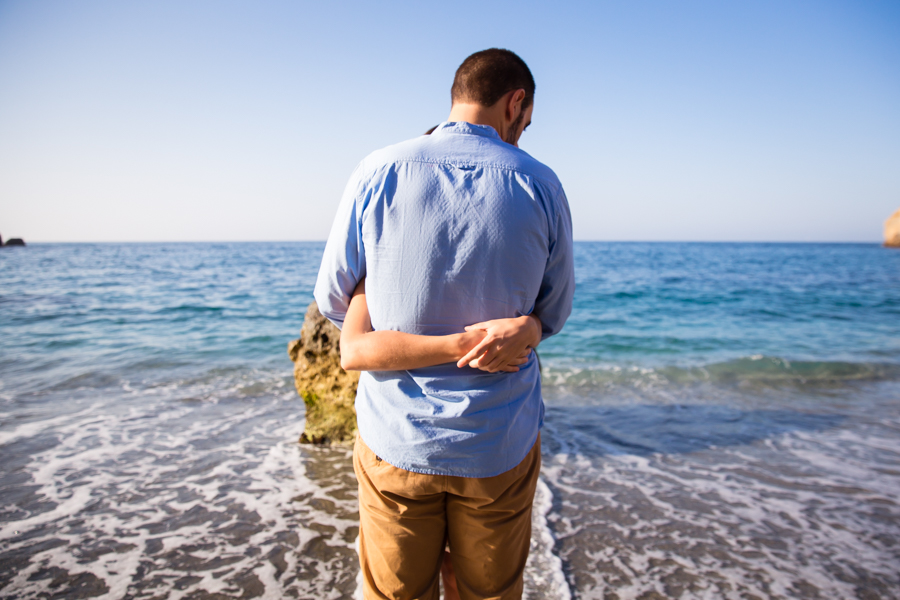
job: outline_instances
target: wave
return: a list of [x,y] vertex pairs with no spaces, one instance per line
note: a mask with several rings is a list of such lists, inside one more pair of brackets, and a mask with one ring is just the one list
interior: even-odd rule
[[791,388],[818,388],[841,387],[857,382],[900,381],[900,364],[832,361],[797,361],[771,356],[755,355],[698,366],[672,366],[652,367],[609,365],[582,367],[559,367],[552,365],[545,366],[542,374],[545,385],[566,388],[601,389],[619,387],[629,387],[641,389],[681,387],[704,383],[722,386]]
[[181,304],[181,305],[163,308],[152,312],[157,315],[187,312],[192,313],[210,313],[208,312],[218,313],[222,312],[227,308],[222,306],[193,305],[187,304]]

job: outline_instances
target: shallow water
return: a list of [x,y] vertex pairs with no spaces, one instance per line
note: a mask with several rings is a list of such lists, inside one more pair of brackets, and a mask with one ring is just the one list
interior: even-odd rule
[[725,402],[723,395],[692,390],[694,400],[671,404],[657,403],[552,407],[547,417],[544,476],[558,501],[548,517],[569,583],[579,598],[892,598],[899,597],[900,531],[900,411],[897,407],[900,385],[866,386],[856,392],[884,398],[875,411],[858,411],[846,406],[833,390],[821,396],[816,411],[773,402],[773,393]]
[[[3,466],[4,499],[0,577],[6,584],[2,592],[22,597],[37,597],[43,592],[80,590],[82,596],[131,597],[183,597],[201,590],[235,597],[277,590],[286,597],[332,597],[335,588],[350,595],[355,588],[355,541],[358,526],[352,470],[347,471],[348,449],[313,449],[295,443],[302,428],[291,383],[277,374],[250,371],[215,374],[208,379],[140,390],[106,391],[102,400],[83,403],[77,410],[5,431],[4,456],[15,463]],[[257,386],[256,394],[246,392],[248,386]]]
[[[535,598],[900,598],[900,254],[873,245],[663,244],[578,244],[576,309],[564,332],[542,345],[547,417],[525,595]],[[356,494],[348,448],[311,448],[295,443],[302,429],[302,404],[293,389],[285,343],[297,335],[315,278],[322,244],[40,244],[0,253],[0,469],[0,597],[208,598],[243,597],[351,598],[358,594]]]

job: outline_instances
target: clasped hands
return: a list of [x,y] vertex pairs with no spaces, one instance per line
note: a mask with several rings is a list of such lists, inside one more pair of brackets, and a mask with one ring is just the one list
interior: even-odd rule
[[527,315],[522,317],[491,320],[467,326],[462,343],[466,345],[475,343],[456,364],[460,367],[470,366],[490,373],[503,372],[517,372],[520,366],[527,362],[531,353],[541,340],[541,322],[535,315]]

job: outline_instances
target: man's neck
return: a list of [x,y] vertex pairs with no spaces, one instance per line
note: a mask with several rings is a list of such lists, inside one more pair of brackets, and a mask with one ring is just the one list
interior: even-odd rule
[[506,129],[502,112],[504,107],[496,105],[490,107],[486,107],[479,104],[459,103],[454,103],[447,120],[450,122],[467,122],[471,124],[486,125],[495,129],[502,139],[505,139]]

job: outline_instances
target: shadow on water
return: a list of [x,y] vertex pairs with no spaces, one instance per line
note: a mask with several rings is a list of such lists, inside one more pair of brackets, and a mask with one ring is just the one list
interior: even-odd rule
[[846,418],[842,415],[813,413],[780,409],[748,410],[719,405],[654,405],[643,404],[624,406],[587,406],[547,407],[545,419],[543,443],[545,454],[579,454],[593,456],[616,454],[630,454],[645,456],[658,453],[667,454],[691,453],[711,448],[743,445],[793,431],[815,431],[836,427]]

